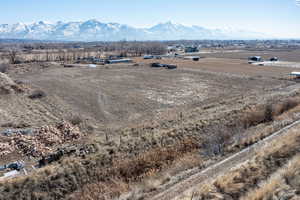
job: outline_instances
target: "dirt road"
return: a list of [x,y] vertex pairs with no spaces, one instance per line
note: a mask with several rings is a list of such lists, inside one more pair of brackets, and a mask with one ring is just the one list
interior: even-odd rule
[[[300,124],[300,120],[293,123],[274,133],[268,137],[249,147],[227,158],[220,162],[213,165],[198,173],[191,176],[185,180],[180,182],[164,191],[154,196],[150,195],[145,199],[154,200],[165,200],[182,199],[182,194],[190,190],[201,183],[210,179],[212,179],[220,175],[234,167],[248,160],[255,155],[257,151],[263,147],[265,147],[272,141],[278,139],[282,136],[291,132],[286,131]],[[296,134],[298,133],[293,133]]]

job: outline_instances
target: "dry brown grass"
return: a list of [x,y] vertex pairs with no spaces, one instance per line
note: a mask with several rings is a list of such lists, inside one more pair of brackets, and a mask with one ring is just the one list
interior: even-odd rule
[[270,102],[264,105],[253,107],[247,110],[244,115],[242,121],[245,127],[249,127],[257,125],[261,123],[269,122],[274,120],[274,118],[282,114],[283,113],[292,109],[299,105],[300,101],[300,97],[290,97],[282,100],[279,103],[277,102],[274,103]]
[[256,156],[252,160],[237,168],[218,178],[209,185],[201,188],[198,192],[198,197],[201,199],[213,199],[218,196],[222,198],[229,199],[238,199],[242,197],[245,193],[258,186],[262,181],[267,179],[271,175],[283,166],[294,156],[298,154],[300,143],[299,132],[296,127],[295,129],[291,130],[290,134],[281,138],[281,140],[274,141],[266,146],[262,151],[258,152]]
[[135,158],[123,159],[119,159],[113,162],[113,166],[115,166],[114,170],[117,176],[121,177],[127,181],[132,180],[137,180],[143,177],[152,170],[156,170],[160,171],[164,167],[169,165],[178,158],[179,158],[185,154],[190,153],[194,151],[199,148],[199,144],[192,140],[185,140],[171,147],[159,148],[154,149],[137,156]]
[[[94,199],[92,200],[104,199],[104,195],[106,199],[112,199],[121,195],[125,191],[124,188],[129,189],[129,184],[131,185],[138,184],[143,187],[143,190],[154,190],[160,185],[164,183],[168,177],[164,176],[158,177],[158,173],[167,168],[171,165],[175,164],[179,165],[181,169],[190,167],[195,165],[195,163],[199,163],[198,157],[196,156],[192,158],[191,153],[196,149],[198,144],[193,143],[190,139],[186,141],[183,141],[175,146],[163,148],[157,148],[149,151],[143,154],[137,156],[133,158],[128,158],[113,160],[111,168],[107,172],[109,177],[114,177],[115,183],[117,183],[114,188],[108,187],[111,186],[110,181],[102,181],[97,183],[89,184],[83,187],[83,189],[75,196],[80,199]],[[98,187],[93,193],[88,192],[90,187]],[[108,189],[111,188],[111,191]],[[103,192],[96,192],[101,191]]]
[[[0,183],[0,199],[29,199],[36,198],[61,199],[74,192],[80,190],[81,192],[76,194],[75,199],[79,198],[100,199],[105,196],[118,196],[126,190],[128,183],[142,180],[142,178],[151,176],[174,162],[178,157],[182,157],[186,154],[195,151],[197,144],[190,140],[186,140],[169,147],[152,149],[147,152],[131,157],[133,158],[120,157],[112,158],[107,155],[94,155],[95,157],[82,160],[74,159],[67,159],[62,162],[61,168],[53,166],[44,169],[35,175],[25,178],[16,179],[10,182]],[[92,188],[96,189],[94,194],[86,192]],[[102,195],[102,191],[106,191],[106,193]]]
[[[300,155],[296,155],[294,158],[289,161],[289,163],[272,175],[269,179],[259,186],[259,188],[253,190],[248,192],[242,199],[243,200],[259,200],[268,199],[283,198],[289,196],[295,196],[299,195],[300,191],[300,184],[299,180],[300,176]],[[297,197],[300,198],[300,196]]]
[[[171,166],[163,164],[163,167],[155,168],[148,169],[146,173],[143,174],[143,177],[139,176],[139,180],[125,180],[121,177],[117,177],[112,181],[94,183],[86,185],[80,191],[75,193],[71,198],[73,199],[86,200],[84,199],[97,200],[110,200],[118,198],[129,200],[135,199],[139,199],[142,194],[154,191],[167,182],[171,180],[169,179],[177,173],[191,168],[197,166],[201,167],[201,163],[202,161],[198,154],[192,153],[188,153],[186,154],[182,154],[180,158],[169,163]],[[153,158],[151,155],[149,159]],[[161,158],[165,158],[164,156]]]
[[[177,149],[163,148],[159,147],[133,159],[118,160],[113,166],[117,166],[116,173],[120,183],[124,182],[132,184],[134,182],[141,181],[139,190],[143,190],[143,192],[147,192],[155,190],[165,182],[169,180],[169,177],[196,166],[201,166],[201,159],[194,154],[189,152],[199,148],[199,145],[192,140],[187,140],[175,148]],[[231,174],[228,179],[221,183],[216,182],[214,187],[221,191],[224,187],[224,192],[239,195],[248,187],[257,184],[258,176],[265,177],[269,166],[264,166],[260,167],[262,161],[259,161],[259,164],[253,163],[250,169],[248,167],[244,167],[243,171],[238,171],[237,174]],[[255,142],[268,135],[275,129],[268,129],[263,131],[266,135],[255,138]],[[245,179],[249,181],[246,183],[236,183],[235,181]],[[81,193],[81,198],[84,199],[87,194]],[[99,198],[99,194],[95,196],[91,199],[95,199]],[[277,147],[274,145],[275,149],[279,149],[283,146]],[[225,127],[219,127],[225,132],[229,131],[222,129]],[[256,174],[256,176],[251,177],[252,174]],[[163,176],[164,172],[168,176]],[[234,176],[234,180],[229,178]],[[219,135],[222,136],[222,130]],[[227,133],[223,136],[226,137]],[[285,140],[289,142],[291,140]],[[167,167],[171,165],[173,167]]]
[[300,101],[299,97],[290,97],[281,100],[280,102],[270,103],[265,104],[267,105],[261,105],[250,108],[244,112],[242,119],[242,123],[245,127],[249,127],[243,133],[233,144],[233,145],[228,147],[228,149],[236,148],[241,149],[249,146],[266,137],[287,125],[300,118],[295,115],[300,112],[300,107],[299,105]]
[[79,193],[75,193],[74,195],[70,196],[71,199],[82,200],[103,200],[114,199],[114,198],[119,196],[124,193],[127,193],[129,190],[129,184],[120,180],[116,179],[112,179],[111,181],[105,182],[99,182],[91,184],[86,185]]
[[[55,166],[54,170],[47,172],[44,170],[33,176],[25,179],[21,178],[4,185],[0,185],[0,198],[15,199],[23,199],[25,200],[35,198],[62,199],[75,192],[75,198],[88,199],[112,198],[126,192],[132,183],[141,183],[145,184],[145,190],[155,189],[169,178],[167,176],[161,179],[156,178],[159,174],[168,170],[171,175],[179,173],[180,171],[200,165],[201,161],[194,155],[206,146],[202,144],[212,142],[213,145],[221,142],[224,147],[234,134],[238,134],[239,132],[233,133],[231,127],[225,125],[207,126],[204,132],[203,123],[196,124],[187,122],[180,126],[169,129],[155,129],[152,127],[161,126],[156,123],[136,128],[127,129],[127,132],[122,132],[123,136],[122,143],[118,144],[116,149],[112,141],[109,152],[97,154],[82,160],[76,159],[65,160],[60,164],[61,168]],[[133,136],[139,139],[125,143],[127,135]],[[155,139],[155,134],[150,133],[159,130],[160,137]],[[240,192],[243,186],[239,186],[237,191]],[[254,181],[256,179],[249,176],[249,180]],[[216,134],[215,140],[209,139]],[[128,147],[125,151],[121,145]],[[152,144],[154,138],[157,144]],[[231,184],[229,178],[226,183]],[[257,120],[264,122],[263,118]],[[237,183],[232,183],[234,187]],[[147,142],[150,146],[146,146]],[[223,124],[223,121],[218,122]]]

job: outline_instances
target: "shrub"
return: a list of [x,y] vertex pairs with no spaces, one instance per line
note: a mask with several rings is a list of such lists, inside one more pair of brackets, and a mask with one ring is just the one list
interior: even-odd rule
[[259,106],[259,108],[252,108],[246,112],[244,117],[243,120],[244,127],[247,128],[253,126],[254,126],[265,121],[265,115],[266,113],[263,108]]
[[249,109],[245,114],[244,118],[243,119],[244,126],[245,128],[258,125],[258,124],[263,123],[270,122],[274,120],[274,117],[278,116],[287,111],[299,105],[300,101],[298,98],[287,98],[282,101],[282,102],[277,104],[273,104],[270,102],[265,105],[263,105]]
[[295,98],[289,98],[285,100],[281,103],[275,106],[274,111],[274,115],[278,116],[279,115],[295,107],[300,103],[299,99]]
[[29,95],[29,98],[32,99],[39,99],[43,98],[47,96],[45,92],[41,90],[36,90],[32,92],[33,93]]
[[69,121],[74,125],[78,125],[82,123],[83,121],[82,117],[78,115],[74,116],[72,116]]
[[264,118],[263,122],[268,122],[273,121],[274,117],[274,112],[273,105],[269,103],[269,104],[266,105],[264,113]]
[[15,60],[13,64],[20,64],[24,63],[24,61],[17,59],[19,60]]
[[299,106],[300,101],[299,103],[299,99],[295,98],[290,98],[286,100],[283,104],[284,111],[289,110],[297,106],[298,104]]
[[276,116],[275,110],[275,106],[271,103],[267,103],[266,105],[262,105],[251,109],[246,112],[244,117],[243,120],[244,127],[247,128],[253,126],[255,126],[261,123],[263,123],[270,122],[274,120],[274,116]]

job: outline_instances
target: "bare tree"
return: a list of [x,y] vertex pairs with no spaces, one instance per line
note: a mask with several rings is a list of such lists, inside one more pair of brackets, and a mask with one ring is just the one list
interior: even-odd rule
[[47,62],[50,61],[50,56],[48,48],[46,51],[46,60]]
[[17,62],[17,57],[18,53],[17,49],[10,49],[8,53],[9,59],[11,64],[16,64]]

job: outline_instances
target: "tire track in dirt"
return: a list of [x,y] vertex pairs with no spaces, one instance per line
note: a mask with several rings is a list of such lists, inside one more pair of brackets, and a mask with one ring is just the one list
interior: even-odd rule
[[272,141],[279,138],[289,132],[285,132],[295,126],[300,124],[300,120],[298,120],[285,127],[269,136],[262,140],[239,152],[234,154],[227,158],[203,170],[198,173],[193,175],[156,195],[151,197],[148,196],[144,199],[151,200],[172,200],[181,195],[185,192],[191,189],[195,186],[203,182],[216,177],[236,166],[248,160],[256,154],[258,148],[265,147]]

